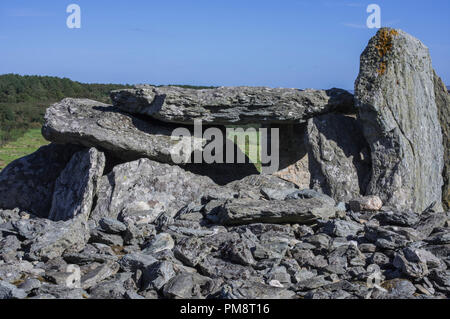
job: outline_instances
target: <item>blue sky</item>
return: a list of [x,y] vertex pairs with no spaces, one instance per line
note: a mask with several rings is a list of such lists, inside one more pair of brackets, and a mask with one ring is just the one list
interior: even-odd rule
[[[217,85],[231,86],[238,85],[309,88],[323,88],[338,87],[352,89],[359,67],[359,56],[375,30],[364,27],[369,14],[365,12],[368,4],[375,3],[382,7],[382,25],[403,29],[421,39],[430,49],[435,69],[446,83],[450,84],[450,0],[419,1],[394,0],[350,1],[250,0],[199,0],[193,1],[167,0],[163,1],[141,0],[68,0],[16,0],[0,2],[0,74],[9,73],[48,75],[66,77],[82,82]],[[82,11],[82,29],[68,29],[66,7],[72,3],[78,4]]]

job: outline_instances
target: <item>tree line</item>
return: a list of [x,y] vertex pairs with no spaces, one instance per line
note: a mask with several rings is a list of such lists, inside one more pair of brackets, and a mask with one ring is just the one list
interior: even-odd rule
[[130,87],[129,85],[107,84],[87,84],[74,81],[67,78],[63,78],[44,76],[23,76],[15,74],[8,74],[4,75],[0,75],[0,146],[19,137],[30,128],[40,127],[42,124],[46,108],[52,104],[66,97],[79,98],[87,98],[110,104],[109,92],[113,90]]

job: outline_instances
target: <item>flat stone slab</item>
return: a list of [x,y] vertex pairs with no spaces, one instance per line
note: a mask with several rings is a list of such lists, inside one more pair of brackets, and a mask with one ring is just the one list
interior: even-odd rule
[[115,106],[129,113],[148,115],[156,119],[166,122],[185,124],[194,124],[194,120],[200,120],[206,124],[217,124],[222,125],[258,123],[262,124],[279,123],[301,123],[315,116],[335,111],[346,112],[352,112],[354,107],[353,95],[342,89],[318,90],[305,90],[278,88],[256,87],[224,87],[200,90],[166,86],[167,87],[139,86],[133,89],[118,90],[111,92],[111,97]]
[[224,225],[241,225],[259,223],[284,224],[310,224],[319,219],[327,219],[335,216],[336,211],[334,207],[326,202],[316,198],[302,199],[282,201],[277,200],[273,201],[246,199],[238,199],[230,200],[222,206],[216,216],[210,216],[207,218]]
[[[128,161],[145,157],[157,161],[167,163],[173,163],[171,152],[180,141],[171,139],[173,128],[167,125],[163,126],[159,124],[141,120],[133,116],[120,111],[116,108],[93,100],[67,98],[58,103],[54,104],[47,109],[45,117],[45,123],[42,130],[43,136],[50,141],[61,144],[71,143],[91,147],[95,147],[101,150],[110,152],[119,158]],[[190,144],[194,138],[184,137]],[[183,159],[185,154],[181,153],[177,155]]]

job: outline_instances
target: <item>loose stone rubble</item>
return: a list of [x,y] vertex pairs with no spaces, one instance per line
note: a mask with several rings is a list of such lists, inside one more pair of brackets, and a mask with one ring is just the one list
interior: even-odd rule
[[[168,298],[275,299],[449,299],[450,293],[450,212],[443,212],[441,201],[442,171],[448,139],[448,100],[437,77],[432,71],[427,50],[419,41],[402,32],[383,28],[371,41],[362,58],[361,74],[357,82],[356,104],[360,115],[355,118],[351,94],[336,89],[325,91],[254,88],[223,88],[197,91],[170,87],[144,87],[111,93],[116,106],[108,106],[94,101],[67,99],[48,108],[42,134],[53,143],[24,158],[17,160],[0,172],[0,299],[157,299]],[[170,157],[170,132],[174,123],[192,124],[197,119],[220,125],[258,122],[282,127],[286,170],[273,175],[243,174],[219,185],[206,170],[215,168],[205,166],[200,170],[175,165]],[[447,201],[448,178],[443,191],[444,208]],[[422,132],[414,126],[423,121]],[[408,111],[415,114],[408,123]],[[214,173],[228,174],[226,169]]]

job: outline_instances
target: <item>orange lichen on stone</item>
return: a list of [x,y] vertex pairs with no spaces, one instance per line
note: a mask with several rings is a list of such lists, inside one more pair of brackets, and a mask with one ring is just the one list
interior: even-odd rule
[[386,71],[387,66],[385,61],[384,60],[384,59],[388,52],[392,49],[392,45],[393,37],[399,34],[398,33],[397,31],[392,29],[391,30],[387,29],[381,29],[378,35],[378,42],[376,46],[375,46],[382,61],[378,70],[378,75],[383,75]]

